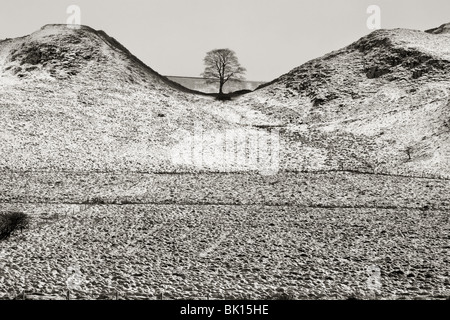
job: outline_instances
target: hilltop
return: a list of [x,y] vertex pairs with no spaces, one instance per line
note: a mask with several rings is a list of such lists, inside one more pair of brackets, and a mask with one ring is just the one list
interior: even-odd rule
[[441,25],[437,28],[430,29],[425,31],[425,32],[433,34],[437,34],[450,33],[450,23],[449,23]]
[[131,53],[115,39],[108,36],[105,32],[95,30],[87,26],[80,26],[78,30],[70,28],[65,25],[54,25],[47,25],[30,35],[21,38],[4,40],[1,44],[0,51],[0,61],[3,68],[2,79],[8,78],[12,81],[11,76],[29,80],[72,80],[84,82],[90,80],[104,83],[127,84],[137,84],[152,88],[165,85],[178,90],[189,92],[193,92],[162,76],[146,65]]

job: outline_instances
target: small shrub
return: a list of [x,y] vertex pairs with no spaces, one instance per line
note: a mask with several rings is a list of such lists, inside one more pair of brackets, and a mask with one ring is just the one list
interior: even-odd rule
[[0,240],[7,239],[14,231],[18,230],[22,230],[28,227],[30,222],[30,219],[28,215],[22,212],[7,212],[3,213],[0,213]]
[[449,130],[450,130],[450,119],[448,119],[444,121],[444,127]]

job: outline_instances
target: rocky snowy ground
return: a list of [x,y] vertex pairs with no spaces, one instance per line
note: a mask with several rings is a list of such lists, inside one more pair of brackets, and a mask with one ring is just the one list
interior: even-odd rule
[[[13,297],[24,291],[29,298],[64,298],[69,288],[72,299],[90,298],[151,299],[163,298],[168,299],[195,299],[288,298],[301,299],[392,298],[396,299],[409,298],[444,299],[450,296],[450,229],[448,195],[449,181],[370,176],[333,173],[308,175],[288,174],[270,177],[255,175],[208,175],[139,177],[141,184],[154,187],[145,197],[130,196],[126,204],[108,203],[106,177],[96,177],[102,202],[82,204],[83,181],[92,180],[66,176],[56,187],[49,183],[50,176],[27,180],[29,184],[18,189],[29,195],[29,199],[10,197],[12,191],[4,181],[0,211],[17,210],[27,212],[33,216],[31,228],[0,243],[0,297]],[[160,194],[160,202],[149,204],[149,199]],[[115,176],[126,185],[124,176]],[[193,186],[198,186],[195,192],[188,193]],[[219,185],[228,185],[228,192]],[[249,190],[247,184],[258,186]],[[304,186],[302,181],[312,185]]]

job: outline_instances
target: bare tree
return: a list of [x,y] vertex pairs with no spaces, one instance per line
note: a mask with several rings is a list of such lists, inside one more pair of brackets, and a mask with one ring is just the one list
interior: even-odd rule
[[244,80],[244,76],[246,69],[241,66],[236,55],[234,51],[229,49],[214,49],[216,50],[209,51],[204,59],[205,69],[202,75],[204,78],[215,81],[219,80],[219,94],[223,94],[223,87],[226,82],[231,79],[240,80]]

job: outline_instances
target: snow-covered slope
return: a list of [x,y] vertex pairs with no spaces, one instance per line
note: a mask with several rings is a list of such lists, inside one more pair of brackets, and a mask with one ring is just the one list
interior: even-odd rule
[[400,29],[376,31],[344,48],[308,62],[255,91],[232,101],[218,102],[209,97],[195,94],[162,76],[143,63],[115,40],[104,33],[87,27],[75,30],[62,25],[48,25],[29,36],[0,42],[0,169],[96,170],[119,171],[173,171],[197,169],[218,171],[243,170],[264,170],[265,162],[277,165],[282,170],[356,170],[404,174],[450,176],[450,105],[449,101],[450,79],[450,37],[444,26],[428,32]]
[[[344,48],[308,62],[241,99],[241,103],[251,106],[281,122],[286,126],[284,135],[290,137],[292,158],[297,154],[299,159],[313,148],[313,158],[326,157],[320,168],[361,168],[388,172],[450,174],[450,90],[450,34],[437,31],[433,33],[411,30],[395,29],[376,31]],[[292,162],[291,166],[296,167],[309,164],[302,160],[298,163]],[[444,30],[445,25],[438,30]]]
[[169,171],[193,168],[221,170],[224,163],[194,163],[188,159],[184,161],[178,157],[195,147],[191,137],[200,125],[206,136],[213,136],[217,133],[244,132],[251,134],[262,131],[250,125],[267,123],[265,114],[248,109],[242,110],[232,105],[216,102],[209,97],[193,94],[188,90],[160,75],[144,64],[116,41],[103,32],[86,27],[71,29],[64,25],[49,25],[28,36],[0,42],[0,153],[0,169],[91,170]]
[[82,26],[78,29],[73,29],[63,25],[47,25],[34,33],[25,37],[0,41],[0,63],[3,71],[0,75],[2,82],[12,81],[17,79],[34,80],[75,80],[83,83],[87,81],[96,81],[104,83],[125,84],[139,84],[151,88],[159,89],[165,85],[179,90],[184,88],[162,76],[143,63],[118,42],[102,31],[98,31],[86,26]]

